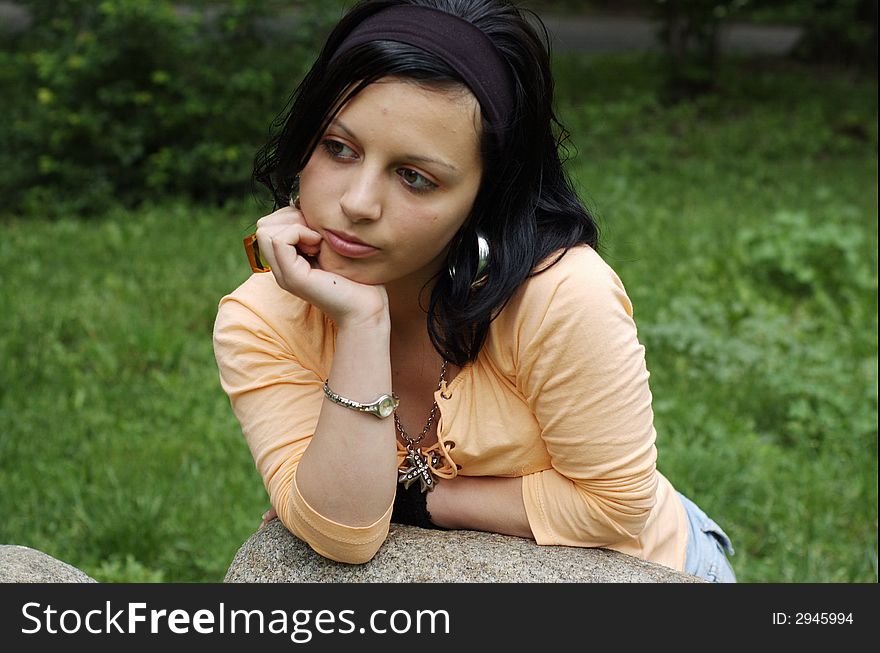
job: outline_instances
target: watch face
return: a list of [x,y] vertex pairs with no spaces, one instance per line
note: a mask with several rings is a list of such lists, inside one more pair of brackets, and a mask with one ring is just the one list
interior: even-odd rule
[[393,398],[389,397],[384,397],[380,402],[378,408],[379,413],[382,418],[387,417],[392,414],[395,408]]

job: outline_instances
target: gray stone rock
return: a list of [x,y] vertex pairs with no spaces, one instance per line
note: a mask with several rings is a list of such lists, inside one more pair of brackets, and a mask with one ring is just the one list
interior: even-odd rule
[[322,557],[293,535],[276,519],[260,529],[244,543],[235,556],[225,578],[228,583],[277,582],[450,582],[575,582],[580,583],[703,582],[698,578],[610,550],[538,545],[527,539],[473,531],[439,531],[392,524],[388,538],[374,558],[364,565],[353,565],[335,562]]
[[17,545],[0,545],[0,583],[95,583],[96,581],[78,569],[47,554],[28,547]]

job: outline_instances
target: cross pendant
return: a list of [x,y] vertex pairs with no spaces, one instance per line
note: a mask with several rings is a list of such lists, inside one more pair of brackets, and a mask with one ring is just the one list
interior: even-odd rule
[[405,489],[409,489],[410,485],[418,479],[421,485],[421,492],[430,491],[434,489],[436,482],[431,468],[426,458],[422,453],[420,448],[416,448],[412,445],[407,445],[407,455],[402,467],[399,471],[399,475],[398,482],[403,484]]

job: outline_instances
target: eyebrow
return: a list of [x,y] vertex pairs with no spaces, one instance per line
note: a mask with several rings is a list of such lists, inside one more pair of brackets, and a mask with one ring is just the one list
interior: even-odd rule
[[[427,156],[412,154],[403,154],[404,158],[413,162],[426,163],[433,163],[449,169],[454,172],[458,172],[458,169],[453,165],[445,161]],[[330,127],[337,127],[347,134],[348,136],[354,140],[358,140],[352,131],[343,123],[337,118],[330,123]]]

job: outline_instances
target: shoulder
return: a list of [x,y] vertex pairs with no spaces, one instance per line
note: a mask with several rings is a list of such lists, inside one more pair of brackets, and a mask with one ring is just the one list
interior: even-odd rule
[[[485,354],[503,369],[516,369],[517,374],[539,358],[553,359],[558,363],[610,355],[636,345],[637,330],[633,317],[633,308],[622,283],[615,271],[590,246],[584,245],[552,254],[536,268],[537,273],[525,281],[493,322],[486,341]],[[585,347],[591,350],[589,354],[579,350]]]
[[[561,386],[572,390],[567,384],[574,381],[580,389],[595,388],[597,393],[603,390],[603,384],[611,384],[627,366],[644,364],[644,349],[639,342],[631,303],[617,274],[591,247],[583,246],[570,249],[557,262],[526,281],[493,323],[486,341],[485,354],[495,365],[517,383],[526,396],[535,398]],[[558,258],[558,253],[546,261],[551,263]]]
[[520,323],[538,320],[542,322],[571,319],[595,321],[610,313],[623,313],[631,317],[633,309],[623,284],[618,275],[590,245],[582,245],[565,250],[555,252],[545,259],[535,270],[535,274],[526,280],[502,312],[510,323]]

